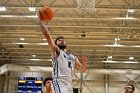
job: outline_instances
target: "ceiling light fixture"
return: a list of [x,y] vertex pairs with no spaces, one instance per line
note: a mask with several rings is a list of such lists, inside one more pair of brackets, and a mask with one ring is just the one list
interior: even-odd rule
[[6,7],[1,6],[0,9],[0,11],[6,11]]
[[30,44],[28,43],[14,43],[17,44]]
[[116,40],[114,41],[117,41],[121,39],[118,37],[114,39]]
[[113,44],[115,45],[105,45],[103,46],[114,47],[125,47],[125,45],[119,45],[115,44],[117,45]]
[[112,56],[108,56],[108,59],[112,59]]
[[108,56],[107,61],[112,61],[112,56]]
[[22,16],[24,17],[33,18],[37,18],[39,16],[35,15],[30,15],[32,16]]
[[22,45],[28,44],[33,45],[31,44],[40,45],[48,45],[48,43],[26,43],[20,42],[22,43],[12,43],[15,44],[24,44]]
[[29,11],[36,11],[35,7],[29,7]]
[[102,61],[100,62],[109,63],[137,63],[139,62],[133,61],[116,61],[108,60],[110,61],[106,60],[108,61]]
[[22,41],[26,40],[24,38],[20,37],[20,40]]
[[113,42],[113,45],[121,45],[117,42],[121,39],[119,37],[116,37]]
[[129,56],[129,60],[134,60],[134,57],[131,56],[130,58]]
[[33,55],[31,56],[35,58],[36,56],[37,55]]
[[117,17],[112,19],[117,19],[124,20],[129,19],[134,20],[138,18],[126,17]]
[[29,59],[27,60],[36,61],[52,61],[52,59],[36,59],[32,58],[34,59]]
[[42,40],[46,40],[48,39],[44,39]]
[[34,61],[38,61],[42,59],[28,59]]
[[25,17],[31,18],[35,18],[39,17],[35,14],[36,15],[23,15],[25,16],[17,15],[0,15],[0,17],[6,17],[10,18],[14,17],[18,18],[16,17],[20,18]]
[[38,43],[38,45],[48,45],[48,43]]
[[134,12],[134,9],[128,9],[128,12],[132,12],[130,13]]

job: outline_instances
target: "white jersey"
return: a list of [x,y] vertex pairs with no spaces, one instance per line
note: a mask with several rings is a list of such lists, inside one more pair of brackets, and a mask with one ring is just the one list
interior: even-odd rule
[[73,93],[72,88],[71,81],[72,83],[72,76],[73,72],[72,74],[72,69],[74,66],[74,57],[73,55],[69,53],[69,54],[61,50],[60,51],[60,52],[58,56],[56,56],[58,57],[54,59],[52,63],[53,63],[53,74],[52,72],[53,78],[53,83],[52,81],[53,85],[53,93]]
[[52,63],[53,65],[53,71],[52,76],[53,74],[53,79],[64,79],[72,81],[72,69],[74,66],[74,56],[72,54],[64,52],[65,51],[60,50],[60,52],[58,56],[54,59]]

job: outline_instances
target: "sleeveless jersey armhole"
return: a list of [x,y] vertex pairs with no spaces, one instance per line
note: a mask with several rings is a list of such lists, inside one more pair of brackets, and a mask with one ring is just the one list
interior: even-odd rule
[[73,56],[73,63],[74,61],[73,68],[77,67],[76,66],[76,62],[75,59],[76,61],[75,56]]
[[56,47],[55,51],[56,55],[54,58],[52,55],[52,60],[54,60],[58,57],[60,53],[60,49],[56,46]]

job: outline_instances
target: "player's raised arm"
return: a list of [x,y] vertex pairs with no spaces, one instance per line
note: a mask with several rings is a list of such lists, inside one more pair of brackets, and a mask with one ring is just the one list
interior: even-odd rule
[[40,12],[38,16],[39,24],[40,26],[43,34],[47,40],[50,50],[54,58],[56,55],[56,49],[57,49],[55,44],[49,32],[47,26],[43,23],[45,22],[41,21],[41,19]]

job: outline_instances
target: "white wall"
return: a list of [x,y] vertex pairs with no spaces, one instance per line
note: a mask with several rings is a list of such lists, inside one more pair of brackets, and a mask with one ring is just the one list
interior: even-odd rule
[[[82,91],[84,91],[81,93],[124,93],[124,89],[127,84],[130,83],[134,85],[135,87],[135,93],[140,93],[140,79],[139,75],[131,74],[132,73],[126,74],[109,74],[107,79],[105,76],[105,74],[95,73],[91,73],[93,72],[89,71],[87,76],[84,78],[83,83]],[[80,86],[80,83],[81,81],[77,79],[76,78],[73,82],[73,86],[77,88],[81,87]]]
[[[18,79],[18,77],[22,76],[25,77],[43,77],[44,78],[52,76],[51,75],[51,74],[49,71],[48,73],[44,72],[10,72],[9,76],[7,76],[8,78],[8,93],[16,93],[17,89]],[[5,85],[5,87],[6,87],[6,86]]]
[[[82,93],[106,93],[105,90],[109,91],[107,92],[110,93],[124,93],[124,88],[127,83],[131,80],[134,81],[130,83],[134,84],[135,88],[136,88],[135,93],[140,93],[140,79],[139,75],[135,75],[119,74],[109,74],[108,79],[107,77],[106,79],[104,74],[89,72],[88,72],[86,76],[84,77],[83,82]],[[51,76],[51,72],[21,72],[10,72],[7,77],[8,77],[8,93],[16,93],[17,87],[17,79],[19,76],[30,77],[38,77],[36,76],[43,77],[47,77]],[[73,83],[73,87],[78,88],[80,88],[80,82],[81,84],[80,77],[74,77]],[[1,76],[0,78],[2,78],[0,81],[1,82],[0,86],[2,86],[3,80],[3,78]],[[108,87],[104,87],[107,85],[108,85]],[[2,91],[1,93],[3,93]]]

